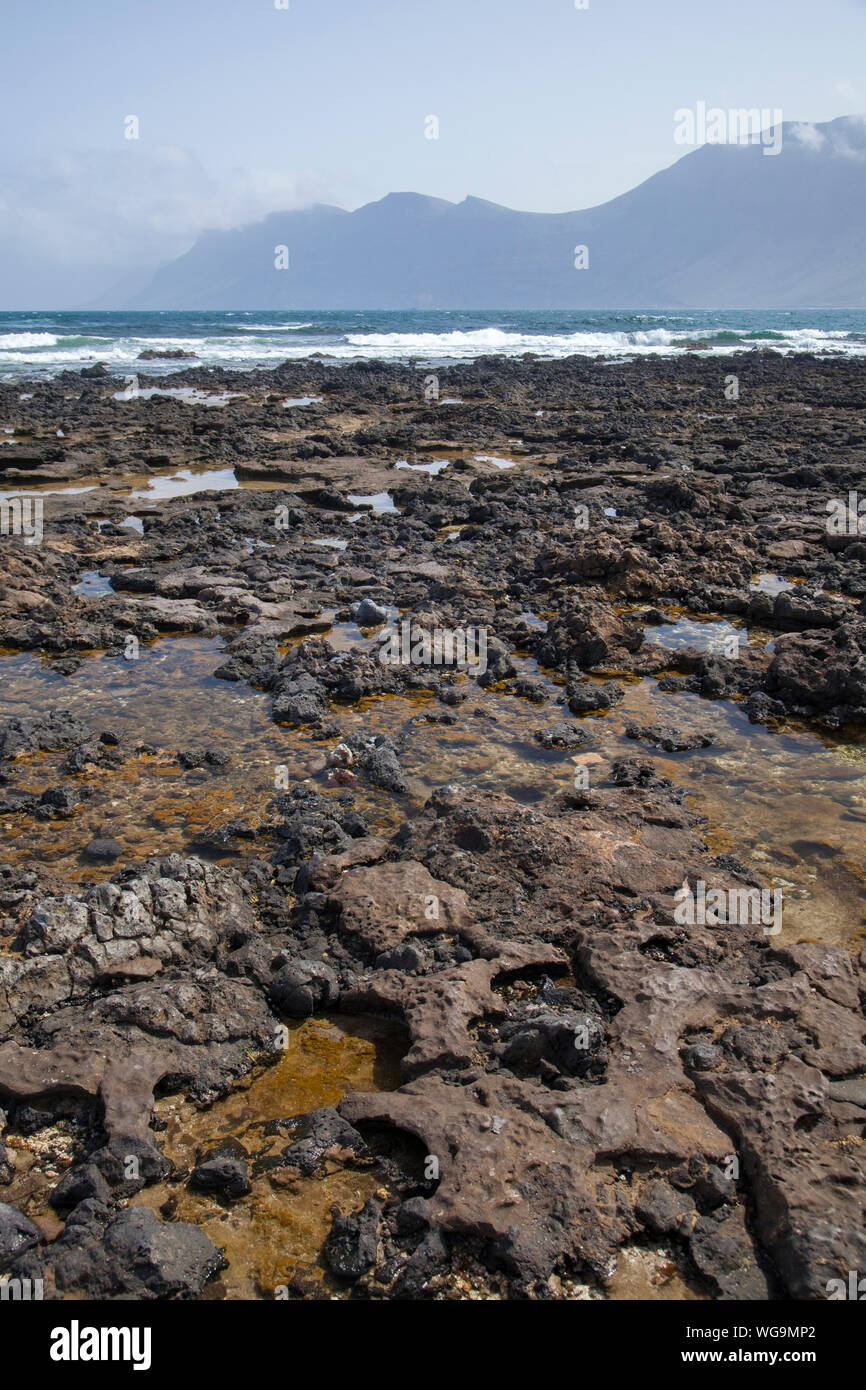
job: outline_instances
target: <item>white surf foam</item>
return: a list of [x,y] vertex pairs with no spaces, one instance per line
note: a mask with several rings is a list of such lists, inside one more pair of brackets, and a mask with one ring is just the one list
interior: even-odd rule
[[16,332],[0,335],[0,351],[29,349],[55,346],[58,342],[58,336],[48,333]]
[[270,325],[266,324],[236,325],[240,330],[246,332],[260,332],[266,334],[277,332],[289,332],[300,331],[314,327],[313,322],[306,322],[297,324]]

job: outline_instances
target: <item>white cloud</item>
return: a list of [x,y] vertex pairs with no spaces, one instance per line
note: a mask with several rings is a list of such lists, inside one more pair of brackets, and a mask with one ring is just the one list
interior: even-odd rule
[[221,182],[212,177],[189,150],[176,146],[147,148],[132,140],[116,151],[89,151],[6,168],[0,174],[0,255],[26,263],[62,266],[94,266],[118,274],[160,264],[186,250],[201,231],[211,228],[227,228],[257,220],[270,212],[333,199],[328,190],[311,177],[264,169],[235,170]]
[[816,151],[821,149],[825,143],[826,137],[811,123],[795,123],[793,130],[794,138],[807,147]]
[[818,151],[829,145],[829,153],[836,157],[857,160],[866,159],[866,117],[858,115],[846,118],[843,128],[823,130],[810,123],[795,123],[793,130],[794,138],[811,150]]

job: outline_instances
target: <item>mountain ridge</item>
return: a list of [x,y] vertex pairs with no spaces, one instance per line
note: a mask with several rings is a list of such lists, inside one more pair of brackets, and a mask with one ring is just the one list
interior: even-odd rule
[[[459,203],[409,191],[392,192],[351,212],[326,203],[266,217],[239,229],[204,231],[187,253],[158,270],[148,286],[120,307],[131,309],[268,310],[481,309],[738,308],[866,307],[866,125],[860,118],[845,117],[820,125],[783,124],[782,150],[768,158],[761,144],[705,144],[618,197],[589,209],[558,213],[521,212],[469,195]],[[586,247],[587,268],[575,268],[579,247]]]

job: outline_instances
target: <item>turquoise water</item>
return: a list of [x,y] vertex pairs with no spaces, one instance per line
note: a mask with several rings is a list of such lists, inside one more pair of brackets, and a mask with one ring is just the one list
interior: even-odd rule
[[[715,354],[768,346],[783,352],[804,351],[866,355],[866,310],[845,310],[631,312],[627,311],[402,311],[316,312],[312,311],[160,312],[0,312],[0,380],[54,375],[102,361],[118,374],[164,375],[198,365],[243,369],[268,366],[318,353],[338,363],[368,358],[436,364],[470,360],[485,353],[518,356],[528,352],[552,359],[575,354],[624,358],[646,355],[677,355],[696,342]],[[141,350],[179,350],[196,353],[195,359],[138,362]]]

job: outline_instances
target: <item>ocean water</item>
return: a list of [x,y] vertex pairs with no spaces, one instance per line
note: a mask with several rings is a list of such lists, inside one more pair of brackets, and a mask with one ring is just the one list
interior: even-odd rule
[[[529,353],[545,358],[560,358],[575,354],[620,359],[648,355],[677,355],[700,343],[702,351],[718,354],[768,347],[786,353],[803,351],[866,356],[866,310],[847,310],[626,312],[622,311],[381,311],[336,312],[246,311],[224,312],[0,312],[0,380],[49,376],[101,362],[119,374],[165,375],[196,365],[243,369],[268,366],[317,354],[337,363],[371,359],[446,364],[492,354],[514,357]],[[174,361],[138,361],[140,352],[147,350],[183,349],[196,357]]]

